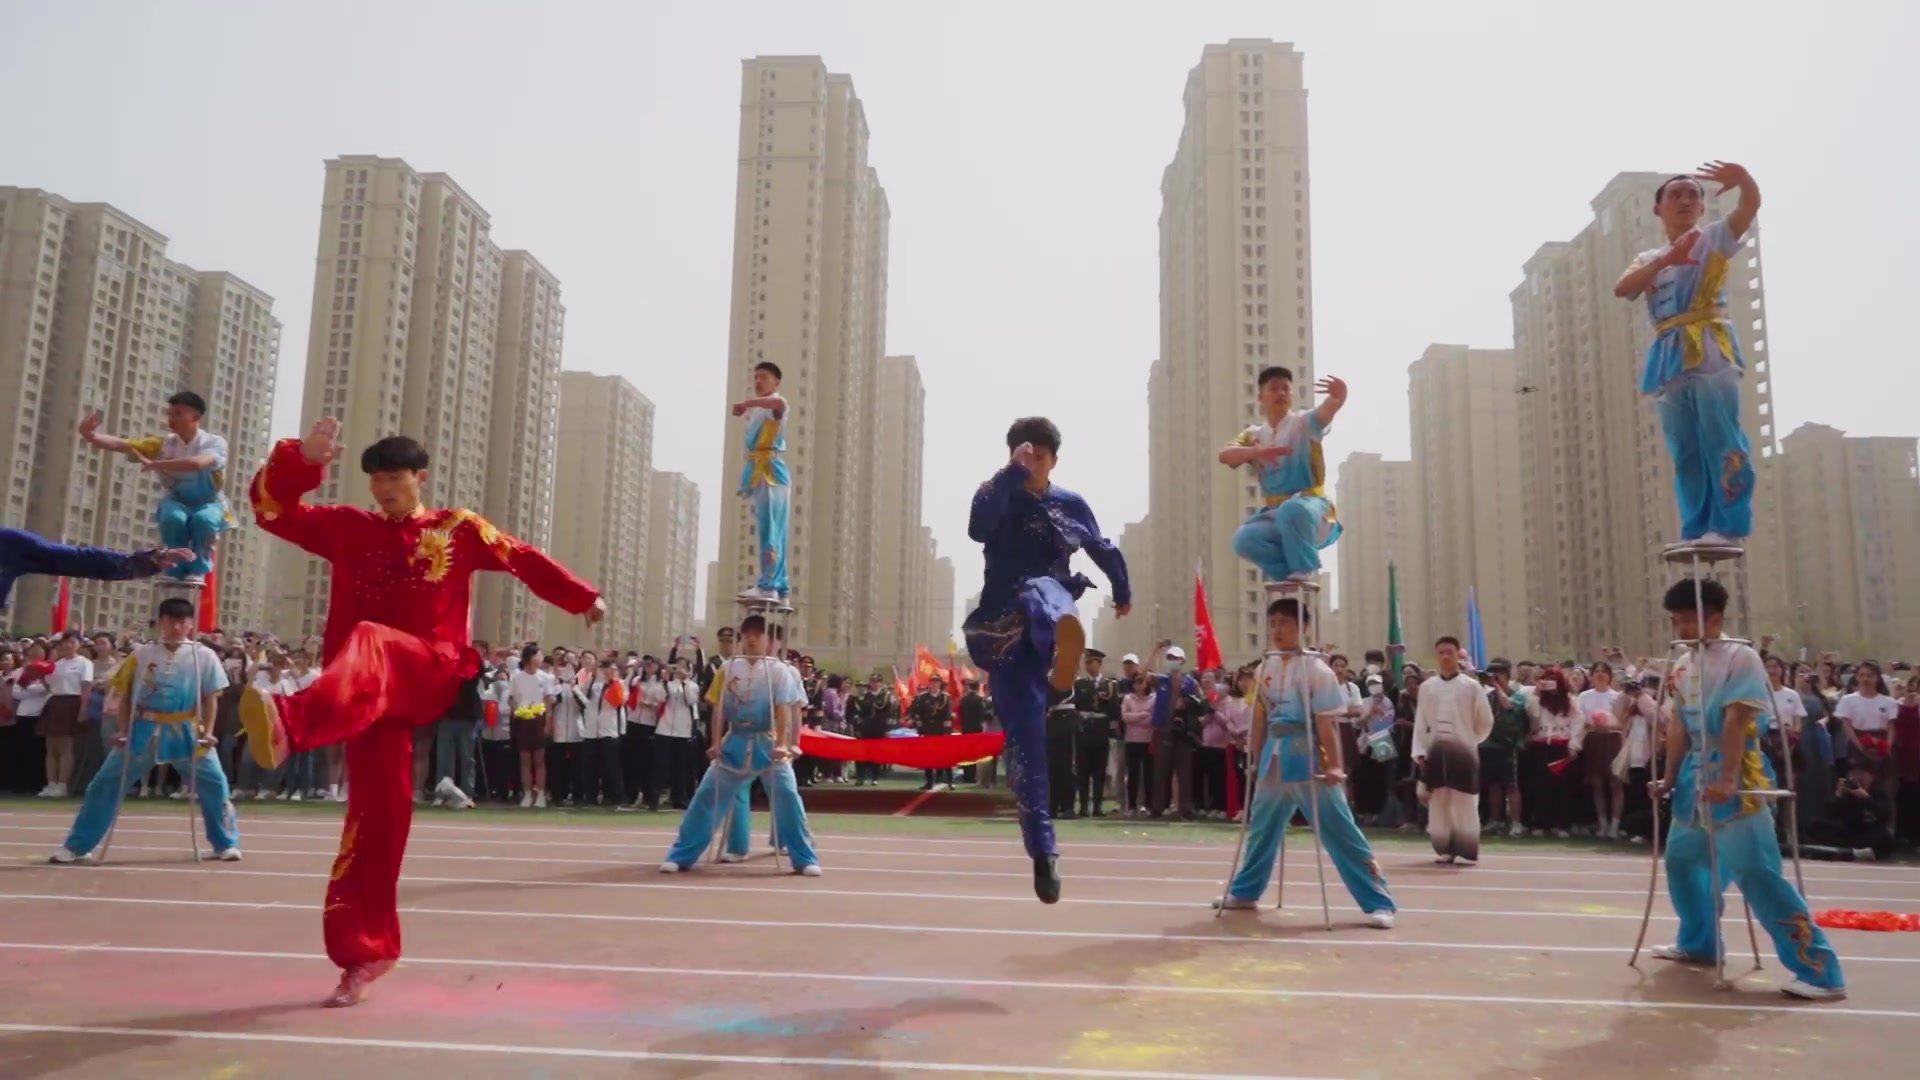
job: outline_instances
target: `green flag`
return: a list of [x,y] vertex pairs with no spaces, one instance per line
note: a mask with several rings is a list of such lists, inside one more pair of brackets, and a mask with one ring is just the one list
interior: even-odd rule
[[1390,556],[1389,565],[1389,574],[1387,646],[1387,662],[1386,685],[1394,693],[1398,693],[1405,652],[1397,584],[1397,568]]

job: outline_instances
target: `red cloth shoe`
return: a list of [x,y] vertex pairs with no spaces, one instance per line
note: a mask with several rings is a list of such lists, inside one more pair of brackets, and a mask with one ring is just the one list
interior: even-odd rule
[[351,1007],[360,1004],[366,999],[371,983],[390,972],[395,965],[394,961],[389,960],[354,966],[343,971],[338,985],[325,1004],[329,1008]]

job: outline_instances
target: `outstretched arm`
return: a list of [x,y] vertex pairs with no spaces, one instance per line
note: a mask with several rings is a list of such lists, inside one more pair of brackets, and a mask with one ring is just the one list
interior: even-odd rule
[[248,489],[257,525],[265,531],[322,558],[332,559],[349,537],[348,522],[364,517],[364,511],[342,506],[314,506],[303,499],[323,483],[327,466],[341,453],[338,421],[327,417],[317,422],[304,440],[280,439]]
[[85,415],[78,426],[77,432],[82,440],[94,446],[112,453],[132,453],[136,446],[135,441],[117,437],[99,430],[104,416],[97,410],[92,410]]
[[777,417],[783,417],[787,406],[786,400],[778,394],[749,398],[736,403],[730,408],[733,416],[740,416],[752,408],[764,408],[770,410]]
[[993,533],[1006,513],[1012,496],[1024,486],[1031,474],[1024,464],[1015,459],[978,488],[972,502],[968,532],[969,538],[978,543],[985,543]]
[[1101,532],[1092,510],[1083,499],[1074,503],[1072,512],[1087,535],[1082,547],[1108,580],[1115,610],[1122,616],[1129,611],[1131,602],[1129,575],[1124,557],[1116,545]]
[[1318,381],[1316,388],[1324,397],[1314,412],[1314,419],[1318,422],[1314,434],[1316,440],[1331,426],[1335,418],[1346,402],[1348,394],[1347,383],[1336,377],[1328,376]]
[[104,548],[59,544],[23,530],[0,529],[0,571],[10,575],[27,573],[101,580],[127,580],[148,577],[193,558],[191,551],[155,549],[126,553]]
[[1761,193],[1754,179],[1745,167],[1737,164],[1717,160],[1704,164],[1697,174],[1703,179],[1719,183],[1720,189],[1716,196],[1736,187],[1739,193],[1737,205],[1726,219],[1728,231],[1733,239],[1737,240],[1743,237],[1756,218],[1761,205]]
[[461,526],[470,530],[475,543],[460,545],[464,550],[470,551],[478,569],[506,572],[523,582],[541,599],[572,614],[587,615],[590,621],[597,621],[597,613],[605,611],[598,590],[576,576],[549,555],[502,532],[477,515],[462,511]]

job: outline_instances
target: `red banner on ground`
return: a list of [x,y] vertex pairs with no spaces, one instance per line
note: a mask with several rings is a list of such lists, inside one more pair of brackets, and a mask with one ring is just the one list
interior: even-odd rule
[[802,728],[799,746],[804,754],[825,759],[893,765],[914,769],[935,769],[950,768],[997,756],[1004,747],[1005,735],[1001,732],[897,738],[860,739],[830,734],[813,728]]

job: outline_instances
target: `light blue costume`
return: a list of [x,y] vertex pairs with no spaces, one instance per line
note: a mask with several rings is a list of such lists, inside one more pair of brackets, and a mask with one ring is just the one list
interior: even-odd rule
[[[799,707],[807,701],[797,671],[776,659],[735,657],[724,662],[713,677],[723,689],[716,721],[727,725],[719,759],[709,767],[689,802],[675,842],[664,861],[686,869],[696,864],[711,842],[725,808],[745,794],[755,775],[763,776],[773,808],[779,846],[785,847],[796,870],[818,862],[791,763],[773,763],[773,708],[777,705]],[[746,851],[747,815],[736,811],[728,851]]]
[[[1801,895],[1784,876],[1772,810],[1763,799],[1738,799],[1715,805],[1699,799],[1702,774],[1718,776],[1725,709],[1737,703],[1757,709],[1756,728],[1745,733],[1743,758],[1736,773],[1740,790],[1763,790],[1775,787],[1770,763],[1760,749],[1760,733],[1772,720],[1772,695],[1762,660],[1749,645],[1723,641],[1710,644],[1702,674],[1691,658],[1678,665],[1673,678],[1691,748],[1677,769],[1672,805],[1673,823],[1665,856],[1670,899],[1679,919],[1676,947],[1688,957],[1711,964],[1719,943],[1715,932],[1726,884],[1736,884],[1773,942],[1782,963],[1802,982],[1825,989],[1845,986],[1839,962]],[[1708,813],[1714,829],[1721,882],[1713,883],[1702,810]]]
[[1257,691],[1266,703],[1268,730],[1258,767],[1250,809],[1249,835],[1244,861],[1228,887],[1232,899],[1258,901],[1272,878],[1275,860],[1282,854],[1284,833],[1297,810],[1319,825],[1320,840],[1342,881],[1363,912],[1393,912],[1396,907],[1368,842],[1358,827],[1340,785],[1316,781],[1309,753],[1307,726],[1315,715],[1343,710],[1347,703],[1336,677],[1321,657],[1306,655],[1293,657],[1269,656],[1259,670]]
[[192,549],[196,559],[165,571],[170,578],[202,578],[211,573],[215,538],[234,523],[224,495],[224,475],[228,459],[227,440],[202,428],[191,442],[185,442],[176,435],[129,440],[129,450],[152,460],[168,460],[209,455],[216,460],[210,468],[193,472],[156,474],[167,489],[157,508],[155,518],[163,545],[169,548]]
[[740,479],[740,493],[751,501],[756,515],[759,547],[759,577],[755,587],[776,592],[783,597],[789,592],[787,568],[788,533],[791,498],[790,476],[785,460],[784,415],[776,415],[772,409],[754,408],[746,411],[746,459]]
[[1257,565],[1270,581],[1320,570],[1319,550],[1335,543],[1341,532],[1334,506],[1325,491],[1325,470],[1321,442],[1327,431],[1313,410],[1300,410],[1283,417],[1278,424],[1257,423],[1237,437],[1233,445],[1247,448],[1286,447],[1289,452],[1271,464],[1254,463],[1265,505],[1237,530],[1232,541],[1235,554]]
[[85,792],[84,802],[64,845],[75,856],[91,853],[110,828],[121,790],[145,776],[157,763],[171,763],[184,774],[190,767],[207,834],[216,853],[237,847],[239,838],[227,780],[211,748],[197,748],[193,718],[200,702],[229,686],[219,655],[203,645],[188,642],[172,650],[157,642],[138,646],[114,674],[113,687],[121,695],[131,695],[133,720],[127,746],[113,748]]
[[[1663,268],[1644,296],[1656,335],[1648,353],[1639,389],[1654,398],[1673,463],[1682,540],[1695,540],[1709,532],[1734,539],[1751,534],[1751,502],[1755,480],[1750,444],[1740,425],[1740,382],[1746,366],[1726,305],[1725,286],[1731,261],[1742,245],[1723,218],[1705,225],[1690,254],[1695,263]],[[1664,256],[1671,244],[1639,254],[1633,265],[1641,267]]]

